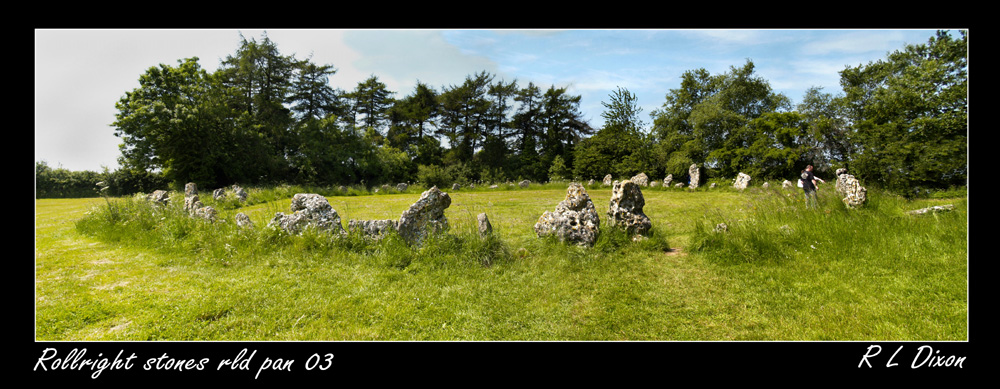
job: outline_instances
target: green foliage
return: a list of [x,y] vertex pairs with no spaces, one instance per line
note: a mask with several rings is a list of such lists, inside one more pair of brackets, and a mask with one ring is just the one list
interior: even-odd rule
[[858,146],[851,154],[850,170],[857,176],[891,190],[908,195],[913,195],[913,188],[944,188],[963,184],[967,181],[968,84],[967,61],[968,39],[966,31],[960,31],[960,37],[956,39],[947,32],[940,31],[925,45],[908,45],[902,50],[891,53],[886,59],[841,71],[841,81],[854,125],[853,139]]
[[439,188],[449,188],[452,182],[454,181],[451,175],[445,168],[437,165],[419,165],[418,167],[417,180],[425,186],[430,187],[436,186]]

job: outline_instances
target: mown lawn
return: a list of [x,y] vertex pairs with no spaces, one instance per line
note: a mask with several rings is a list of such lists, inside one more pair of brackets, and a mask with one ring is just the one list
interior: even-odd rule
[[[913,202],[873,196],[873,209],[848,212],[827,192],[821,209],[806,211],[779,191],[683,190],[646,189],[646,212],[654,224],[654,238],[634,243],[609,234],[593,248],[568,246],[535,237],[532,226],[542,212],[552,209],[566,195],[563,189],[451,192],[450,232],[422,248],[410,248],[393,238],[380,243],[332,243],[326,235],[287,236],[265,232],[266,222],[278,211],[287,212],[288,198],[233,209],[222,207],[222,224],[176,219],[175,213],[121,220],[112,226],[95,219],[107,205],[103,199],[36,200],[36,339],[41,340],[964,340],[968,339],[966,205],[964,198]],[[414,193],[326,197],[344,220],[396,218],[420,196]],[[901,211],[949,201],[960,208],[953,213],[921,217],[904,216]],[[498,236],[486,243],[475,235],[475,216],[486,211]],[[611,189],[588,190],[604,222]],[[252,233],[235,228],[231,220],[236,211],[248,214],[257,226]],[[709,230],[723,220],[732,226],[724,235]],[[790,225],[797,232],[783,236],[778,225]]]

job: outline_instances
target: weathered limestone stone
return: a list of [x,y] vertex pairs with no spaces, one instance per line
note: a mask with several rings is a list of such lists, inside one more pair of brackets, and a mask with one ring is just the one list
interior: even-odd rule
[[712,183],[711,183],[709,187],[710,189],[714,189],[716,187],[716,183],[714,182]]
[[200,201],[199,197],[196,193],[195,195],[186,196],[185,198],[184,209],[190,214],[194,214],[195,211],[204,206]]
[[906,214],[911,215],[920,215],[928,213],[932,213],[945,212],[954,210],[954,204],[947,204],[945,205],[935,206],[914,210],[905,212]]
[[595,180],[591,179],[590,179],[587,184],[587,186],[591,187],[595,184]]
[[393,219],[373,220],[352,220],[354,219],[348,221],[348,231],[352,232],[359,232],[365,236],[370,238],[379,239],[385,236],[392,231],[396,231],[398,228],[398,221]]
[[648,186],[649,181],[648,176],[644,173],[640,173],[635,176],[634,176],[629,180],[637,185],[644,186]]
[[751,178],[750,176],[744,173],[740,172],[734,182],[733,187],[742,190],[746,188]]
[[161,190],[157,190],[146,196],[146,200],[154,203],[160,205],[167,205],[169,202],[169,196],[167,191]]
[[612,176],[611,174],[607,174],[604,178],[603,181],[603,185],[609,186],[612,185]]
[[347,188],[345,186],[341,185],[342,186],[338,186],[338,191],[341,192],[346,192]]
[[616,181],[613,185],[608,215],[611,226],[621,228],[627,232],[634,235],[642,235],[649,231],[651,227],[651,220],[643,213],[644,199],[640,187],[629,180],[625,180],[621,182]]
[[675,188],[680,188],[684,186],[685,185],[681,182],[679,182],[675,184]]
[[241,187],[233,184],[232,189],[235,195],[239,201],[244,202],[246,201],[248,197],[248,193]]
[[343,229],[339,215],[330,205],[326,198],[317,194],[298,193],[292,197],[290,209],[292,214],[277,213],[268,224],[269,227],[278,227],[290,233],[298,233],[308,227],[336,233],[342,233]]
[[790,181],[786,180],[785,179],[782,183],[782,188],[785,189],[790,189],[794,188],[794,186]]
[[860,185],[859,181],[852,175],[846,173],[838,176],[838,182],[842,177],[844,180],[844,192],[845,196],[842,200],[848,208],[857,208],[862,206],[867,200],[866,195],[867,189]]
[[217,218],[217,212],[214,208],[210,206],[200,207],[194,210],[193,216],[205,219],[206,220],[214,222]]
[[461,187],[462,186],[457,183],[454,183],[452,186],[452,190],[454,190],[456,191],[460,189]]
[[253,223],[247,215],[241,212],[234,216],[235,221],[238,227],[244,228],[248,228],[252,229],[254,227]]
[[197,186],[195,183],[191,182],[185,185],[185,197],[196,195],[198,194]]
[[656,180],[650,182],[650,184],[651,187],[657,187],[659,186],[661,182],[659,181],[654,181]]
[[835,184],[835,188],[836,192],[842,195],[847,195],[846,188],[846,179],[845,175],[847,175],[847,168],[838,168],[836,171],[837,180]]
[[396,190],[400,192],[404,191],[408,188],[408,184],[404,183],[400,183],[396,185]]
[[519,187],[524,188],[528,188],[530,184],[530,181],[528,180],[524,180],[518,183]]
[[477,217],[477,223],[478,229],[480,236],[485,236],[491,234],[493,229],[491,224],[488,218],[486,213],[480,213]]
[[765,182],[762,184],[762,188],[766,189],[769,188],[769,184],[768,182]]
[[494,184],[495,185],[492,185],[488,188],[490,189],[494,189],[498,188],[498,185]]
[[728,225],[724,223],[719,223],[714,229],[713,231],[716,232],[727,232],[728,230]]
[[668,187],[670,184],[672,180],[672,174],[668,174],[664,179],[663,181],[663,185],[664,187]]
[[435,186],[422,193],[421,197],[402,214],[398,222],[398,230],[401,236],[408,242],[412,244],[420,244],[430,234],[442,232],[448,229],[448,221],[444,214],[444,210],[450,206],[451,202],[450,196],[445,192],[441,191]]
[[690,179],[689,186],[691,189],[695,189],[699,186],[700,174],[700,170],[697,166],[697,164],[692,164],[689,168],[689,173]]
[[568,188],[566,198],[558,204],[554,212],[546,211],[540,217],[534,227],[536,233],[538,237],[554,235],[561,241],[586,246],[592,246],[596,240],[599,230],[600,219],[598,213],[584,187],[577,183],[571,183]]
[[221,200],[225,198],[226,197],[226,193],[224,188],[218,188],[220,189],[215,189],[213,192],[213,199],[217,200]]

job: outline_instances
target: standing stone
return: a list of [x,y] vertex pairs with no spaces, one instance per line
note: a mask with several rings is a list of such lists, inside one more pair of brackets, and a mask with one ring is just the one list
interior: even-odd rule
[[146,196],[146,199],[149,201],[159,205],[167,205],[169,202],[169,196],[167,191],[161,190],[157,190]]
[[457,183],[453,183],[452,187],[453,188],[451,189],[456,191],[460,189],[461,187],[462,186]]
[[680,188],[684,186],[685,185],[681,182],[679,182],[675,184],[675,188]]
[[762,188],[766,189],[769,188],[769,184],[770,183],[766,182],[762,184]]
[[612,185],[612,176],[611,174],[607,174],[604,178],[603,181],[603,185],[609,186]]
[[241,212],[234,216],[235,221],[238,227],[244,228],[248,228],[252,229],[254,227],[253,223],[247,215]]
[[663,181],[663,185],[664,187],[668,187],[669,186],[671,181],[672,181],[672,174],[668,174],[664,179]]
[[210,206],[205,207],[199,207],[194,210],[193,216],[202,218],[212,222],[216,221],[218,212],[214,208]]
[[401,192],[405,191],[408,187],[408,184],[404,183],[399,183],[398,185],[397,183],[396,190],[400,192]]
[[223,188],[218,188],[220,189],[215,189],[213,192],[213,199],[218,201],[224,199],[226,196],[225,189]]
[[398,221],[393,219],[375,220],[352,220],[354,219],[348,221],[348,231],[353,233],[358,232],[369,238],[380,239],[390,233],[390,232],[398,229]]
[[740,172],[734,182],[733,187],[742,190],[746,188],[751,178],[750,176],[744,173]]
[[653,187],[657,187],[659,186],[661,182],[659,181],[655,181],[655,180],[651,182],[650,181],[650,186]]
[[528,180],[524,180],[518,183],[519,187],[524,188],[528,188],[530,184],[530,181]]
[[635,235],[642,235],[649,231],[651,227],[651,220],[643,213],[644,199],[640,187],[629,180],[625,180],[621,182],[616,181],[613,185],[608,215],[611,226],[621,228],[630,234]]
[[712,183],[711,183],[709,187],[710,189],[714,189],[716,187],[716,183],[714,182]]
[[299,233],[306,227],[337,233],[342,233],[343,229],[339,215],[330,205],[326,198],[318,194],[297,193],[292,197],[290,209],[292,214],[277,213],[268,224],[269,227],[278,227],[290,233]]
[[785,179],[782,183],[782,188],[785,189],[793,189],[794,187],[794,186],[790,181],[786,180]]
[[844,180],[844,190],[845,196],[842,200],[848,208],[860,208],[867,200],[866,195],[867,189],[860,185],[859,181],[852,175],[846,173],[838,176],[838,182],[842,176]]
[[185,197],[197,195],[198,193],[197,186],[195,183],[191,182],[185,185]]
[[402,213],[398,223],[398,229],[400,234],[407,242],[418,245],[430,234],[442,232],[448,229],[448,222],[443,211],[450,206],[451,202],[450,196],[445,192],[441,191],[435,186],[422,193],[421,197],[408,209]]
[[589,187],[593,187],[595,183],[595,180],[591,179],[588,182],[587,186]]
[[232,185],[232,189],[237,198],[240,202],[244,202],[246,201],[248,197],[248,193],[241,187],[237,185]]
[[480,236],[484,236],[491,234],[493,229],[491,224],[486,214],[487,213],[480,213],[477,217],[477,221],[478,229]]
[[700,170],[697,166],[697,164],[692,164],[689,168],[689,173],[690,179],[689,186],[691,189],[695,189],[699,186],[700,174]]
[[835,184],[835,188],[836,192],[842,195],[847,195],[845,182],[846,178],[845,175],[847,175],[847,168],[838,168],[836,171],[837,180]]
[[629,180],[637,185],[644,186],[648,186],[648,182],[649,182],[648,176],[644,173],[640,173],[635,176],[634,176]]
[[554,212],[545,211],[535,224],[534,229],[538,237],[554,235],[561,241],[586,246],[592,246],[596,240],[599,230],[599,216],[585,188],[577,183],[571,183],[568,188],[566,198],[557,205]]

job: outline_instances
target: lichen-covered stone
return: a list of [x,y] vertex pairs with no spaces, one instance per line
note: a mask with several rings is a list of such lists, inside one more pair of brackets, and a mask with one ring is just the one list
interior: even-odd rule
[[212,195],[214,200],[221,200],[225,198],[226,197],[226,193],[224,188],[220,188],[214,190]]
[[146,196],[146,200],[159,205],[165,205],[169,204],[169,195],[167,191],[161,190],[157,190]]
[[598,213],[584,187],[577,183],[571,183],[568,188],[566,198],[557,205],[554,211],[547,211],[543,213],[535,224],[534,229],[538,237],[554,235],[561,241],[581,245],[592,246],[596,240],[599,230],[600,221]]
[[491,234],[493,229],[491,224],[488,218],[486,213],[480,213],[477,217],[477,225],[480,236],[485,236]]
[[453,183],[452,188],[452,190],[456,191],[460,189],[461,187],[461,185],[457,183]]
[[421,197],[402,214],[398,223],[398,231],[405,240],[411,244],[420,244],[428,235],[442,232],[448,230],[448,221],[444,214],[444,210],[450,206],[451,202],[450,196],[445,192],[441,191],[435,186],[421,194]]
[[530,184],[530,181],[528,180],[524,180],[518,183],[519,187],[524,188],[528,188]]
[[349,220],[348,225],[348,231],[353,233],[358,232],[369,238],[379,239],[398,229],[398,221],[393,219],[384,219],[382,220]]
[[672,174],[668,174],[664,179],[663,182],[663,186],[668,188],[672,180],[673,179]]
[[194,196],[194,195],[198,195],[197,185],[195,183],[191,182],[185,185],[185,197]]
[[408,184],[404,183],[399,183],[398,185],[397,183],[396,190],[400,192],[401,192],[405,191],[408,187]]
[[195,214],[193,213],[204,205],[201,203],[198,194],[193,195],[185,196],[184,209],[190,214]]
[[742,190],[746,188],[751,178],[750,176],[744,173],[740,172],[737,177],[734,181],[733,187]]
[[867,200],[867,196],[866,195],[867,191],[853,175],[847,174],[846,173],[838,176],[838,182],[842,176],[844,179],[843,187],[845,196],[842,201],[849,208],[858,208],[865,204]]
[[200,207],[194,210],[193,216],[207,220],[212,222],[216,221],[218,212],[214,208],[210,206],[206,206],[204,207]]
[[685,185],[681,182],[679,182],[674,185],[675,188],[680,188],[684,186]]
[[689,188],[695,189],[699,186],[700,176],[700,170],[696,164],[692,164],[689,168],[689,175],[690,179],[689,184]]
[[292,197],[290,209],[292,214],[277,213],[268,224],[269,227],[277,227],[294,234],[299,233],[305,228],[309,227],[324,231],[339,233],[344,231],[338,214],[330,205],[326,198],[317,194],[298,193]]
[[640,186],[648,186],[649,181],[648,176],[644,173],[639,173],[628,180]]
[[846,188],[846,182],[847,168],[840,168],[836,170],[837,180],[835,184],[835,191],[841,195],[847,195]]
[[232,185],[232,190],[234,194],[239,201],[244,202],[246,201],[248,197],[248,193],[241,187],[236,185]]
[[253,223],[247,215],[242,212],[235,214],[234,219],[237,226],[243,228],[248,228],[252,229],[255,225]]
[[644,199],[640,187],[629,180],[625,180],[621,182],[615,181],[613,184],[608,214],[609,223],[614,227],[623,228],[627,233],[641,235],[647,233],[651,227],[651,220],[643,213]]
[[951,211],[955,208],[953,204],[947,204],[945,205],[935,206],[914,210],[905,212],[906,214],[911,215],[922,215],[928,213],[935,213]]
[[613,179],[611,174],[607,174],[604,178],[602,183],[604,184],[602,185],[610,186],[612,183],[612,179]]

